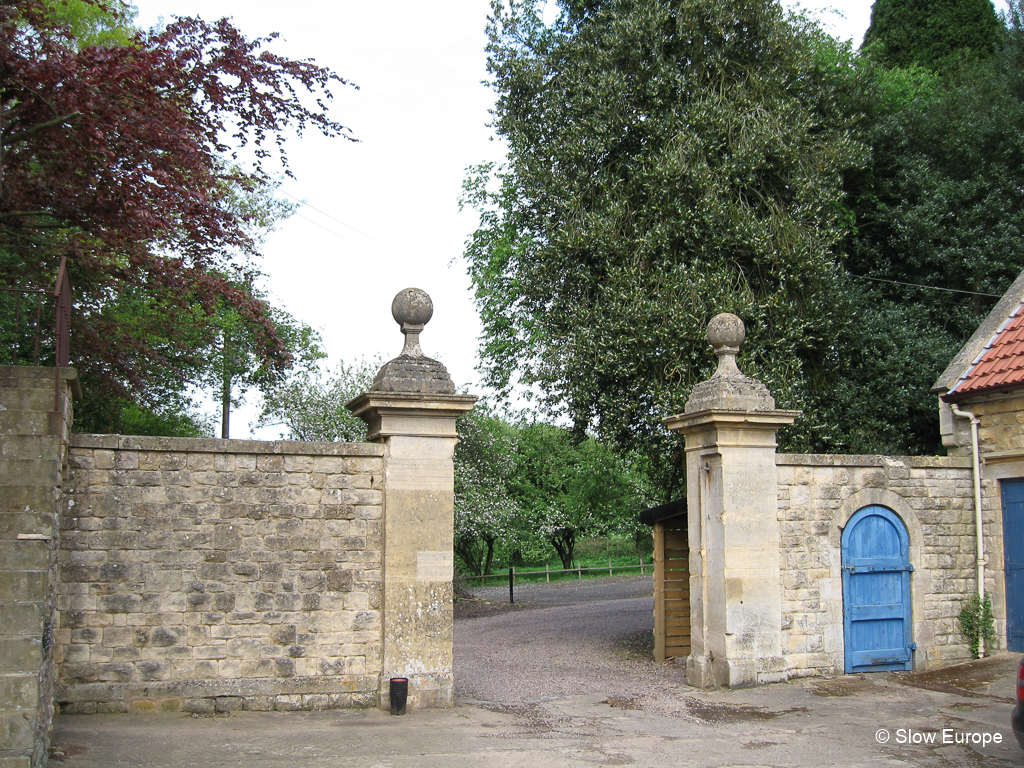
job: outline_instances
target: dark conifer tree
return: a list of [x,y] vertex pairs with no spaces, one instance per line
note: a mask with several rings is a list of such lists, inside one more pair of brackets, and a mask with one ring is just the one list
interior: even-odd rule
[[941,70],[962,59],[973,59],[990,55],[997,46],[1001,25],[990,0],[876,0],[872,9],[871,23],[864,39],[862,49],[885,65],[892,67],[907,67],[919,65],[929,69]]

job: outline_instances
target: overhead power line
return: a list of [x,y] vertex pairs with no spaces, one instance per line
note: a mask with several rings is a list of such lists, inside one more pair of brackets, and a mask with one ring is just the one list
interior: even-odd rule
[[[283,189],[279,189],[282,193],[299,204],[332,220],[360,235],[368,240],[385,248],[404,259],[413,262],[410,258],[400,251],[389,245],[371,236],[333,215],[322,210],[295,196]],[[354,245],[358,245],[339,234],[325,227],[321,227],[324,229]],[[303,217],[310,221],[307,217]]]
[[888,283],[927,289],[987,297],[996,298],[1001,298],[1001,295],[987,293],[970,291],[946,288],[893,280],[857,275],[851,273],[851,276],[861,279],[878,282]]
[[351,245],[374,255],[378,255],[367,249],[363,246],[353,241],[341,234],[336,232],[311,218],[304,215],[296,211],[295,215],[303,219],[350,244]]

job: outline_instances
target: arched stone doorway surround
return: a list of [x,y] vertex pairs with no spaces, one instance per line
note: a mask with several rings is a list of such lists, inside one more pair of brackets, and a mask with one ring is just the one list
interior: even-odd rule
[[911,575],[911,597],[913,636],[918,649],[914,656],[914,670],[927,669],[928,651],[934,643],[933,622],[924,621],[926,610],[926,596],[931,593],[931,574],[929,568],[924,567],[922,547],[923,536],[922,527],[917,514],[903,497],[890,490],[881,488],[865,488],[851,493],[836,511],[829,529],[830,569],[829,583],[820,586],[823,602],[827,593],[828,629],[825,634],[825,645],[837,671],[841,673],[844,667],[845,647],[843,606],[841,541],[843,532],[852,516],[865,507],[876,505],[890,509],[904,522],[908,533],[910,560],[915,569]]

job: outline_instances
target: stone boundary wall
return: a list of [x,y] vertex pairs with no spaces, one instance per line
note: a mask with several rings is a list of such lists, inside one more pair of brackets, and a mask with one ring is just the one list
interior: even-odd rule
[[313,709],[376,705],[381,661],[383,445],[73,435],[61,518],[55,659],[57,667],[56,704],[66,713],[181,710],[194,712]]
[[[776,457],[778,473],[778,514],[780,522],[783,586],[783,650],[790,676],[843,674],[844,665],[841,554],[841,533],[849,518],[862,507],[878,503],[895,511],[908,527],[913,569],[911,582],[914,640],[917,644],[914,668],[927,669],[967,660],[971,657],[957,626],[957,618],[964,599],[976,591],[975,533],[971,460],[965,457],[903,457],[781,454]],[[1001,532],[994,512],[985,514],[987,550],[991,550]],[[999,488],[992,481],[983,484],[983,510],[993,506],[989,501],[995,494],[997,510]],[[1002,588],[990,568],[987,589]]]

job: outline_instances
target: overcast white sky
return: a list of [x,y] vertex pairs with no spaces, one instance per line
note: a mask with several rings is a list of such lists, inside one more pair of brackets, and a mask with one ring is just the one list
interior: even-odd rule
[[[265,288],[294,316],[320,330],[332,362],[378,356],[389,359],[401,352],[401,335],[389,312],[395,293],[410,285],[424,289],[434,298],[434,317],[421,338],[425,353],[445,363],[457,385],[479,392],[475,367],[480,326],[461,255],[466,238],[477,225],[472,212],[459,213],[457,203],[466,166],[501,158],[503,152],[487,126],[492,93],[480,82],[486,78],[484,46],[488,0],[392,0],[388,2],[341,0],[136,0],[140,26],[151,27],[161,17],[196,15],[211,21],[226,15],[249,37],[282,33],[271,49],[294,58],[310,58],[359,85],[359,90],[336,87],[330,116],[351,128],[359,144],[312,134],[289,142],[288,152],[295,179],[284,182],[283,191],[308,203],[266,240],[262,267],[268,278]],[[845,15],[827,14],[836,35],[859,42],[870,21],[870,1],[841,0],[831,4]],[[257,413],[254,404],[232,418],[232,437],[246,437]],[[254,433],[261,438],[277,438],[279,429]]]

